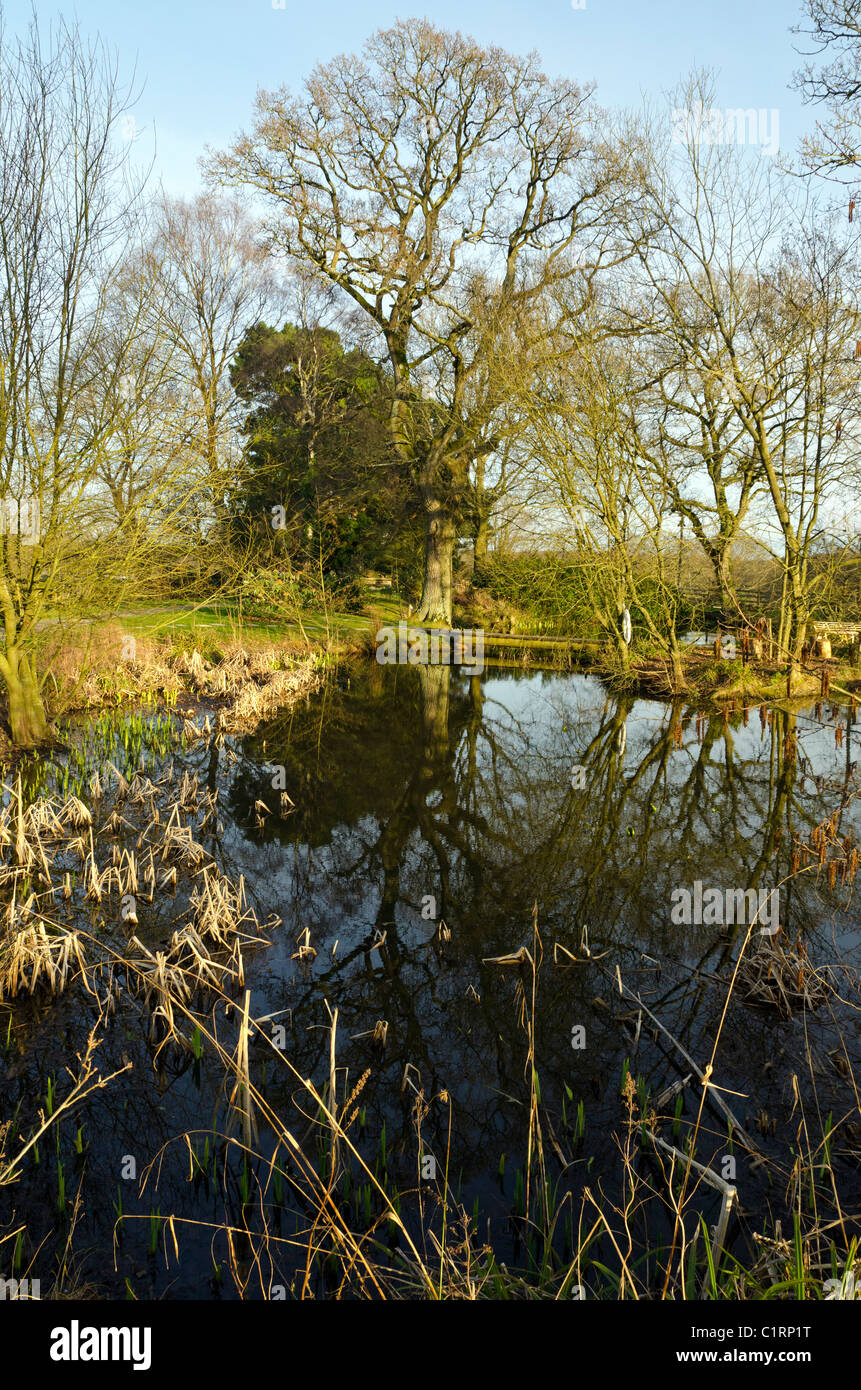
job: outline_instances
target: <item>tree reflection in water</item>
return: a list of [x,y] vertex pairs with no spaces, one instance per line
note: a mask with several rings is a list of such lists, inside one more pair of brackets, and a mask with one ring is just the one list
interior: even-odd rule
[[[448,667],[381,667],[372,662],[342,671],[318,695],[246,740],[236,762],[216,746],[191,748],[184,757],[221,796],[223,833],[210,826],[206,846],[232,875],[242,874],[261,920],[274,911],[284,920],[271,947],[246,962],[253,1013],[287,1019],[289,1055],[303,1076],[328,1077],[328,1006],[339,1008],[338,1059],[345,1095],[369,1066],[373,1073],[362,1095],[366,1136],[373,1149],[386,1123],[389,1174],[395,1183],[415,1187],[417,1154],[406,1068],[431,1099],[444,1088],[452,1099],[451,1175],[468,1209],[477,1197],[482,1221],[490,1220],[497,1255],[517,1255],[509,1224],[517,1166],[524,1160],[529,1093],[516,971],[486,962],[530,942],[535,902],[545,951],[537,995],[535,1051],[543,1114],[555,1136],[550,1177],[560,1195],[597,1182],[610,1194],[618,1182],[625,1059],[652,1099],[688,1070],[669,1041],[619,995],[615,971],[702,1066],[710,1057],[745,927],[671,925],[671,891],[697,881],[723,889],[780,889],[784,941],[801,940],[814,963],[857,958],[859,934],[851,887],[809,870],[792,875],[799,844],[830,816],[837,840],[856,833],[856,734],[846,709],[697,714],[683,707],[609,695],[598,681],[577,675],[489,672],[471,679]],[[841,1028],[851,1062],[859,1060],[859,1012],[838,1000],[804,1019],[774,1016],[733,1000],[722,1030],[714,1077],[751,1133],[763,1111],[761,1147],[788,1170],[795,1082],[808,1103],[815,1079],[819,1112],[843,1116],[856,1104],[850,1084],[827,1060]],[[122,1091],[108,1090],[93,1103],[98,1141],[87,1156],[86,1189],[102,1196],[87,1203],[81,1233],[94,1251],[110,1251],[114,1216],[103,1196],[116,1188],[120,1156],[141,1151],[141,1166],[176,1133],[210,1127],[225,1103],[218,1077],[158,1066],[156,1087],[144,1025],[127,1018],[105,1041],[104,1069],[125,1052],[137,1063]],[[29,1050],[20,1064],[20,1086],[43,1095],[47,1076],[81,1045],[81,1001],[31,1006]],[[773,1183],[736,1147],[747,1227],[787,1213],[784,1184]],[[186,1234],[183,1273],[149,1270],[150,1289],[196,1294],[211,1265],[206,1232]],[[187,1182],[187,1163],[174,1155],[163,1164],[157,1200],[160,1208],[206,1219],[207,1199]],[[252,1050],[252,1065],[271,1105],[289,1111],[296,1089]],[[709,1108],[697,1155],[706,1163],[728,1153],[726,1124]],[[832,1154],[847,1201],[861,1195],[858,1161],[837,1137]],[[432,1103],[424,1139],[437,1154],[447,1146],[449,1107]],[[100,1277],[119,1286],[136,1259],[121,1247],[115,1272],[112,1257],[101,1260]],[[596,961],[554,969],[554,944],[581,958],[583,926]],[[305,928],[318,955],[305,967],[292,958]],[[279,767],[296,811],[277,815]],[[578,1143],[570,1124],[582,1099],[586,1132]],[[697,1114],[698,1089],[683,1102],[682,1127]],[[379,1019],[389,1023],[384,1051],[369,1037]],[[273,811],[259,828],[253,806],[262,799]],[[572,765],[585,767],[585,787],[572,788]],[[573,1026],[585,1027],[585,1048],[572,1048]],[[19,1082],[9,1080],[5,1099],[14,1108]]]

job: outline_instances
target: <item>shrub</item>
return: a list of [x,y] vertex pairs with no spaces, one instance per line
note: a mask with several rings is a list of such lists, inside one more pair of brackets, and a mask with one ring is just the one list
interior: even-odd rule
[[297,592],[298,586],[292,576],[280,571],[260,568],[251,571],[244,575],[238,591],[244,616],[263,619],[286,616],[295,611],[302,601]]
[[333,606],[343,612],[354,614],[364,614],[367,610],[366,599],[360,584],[354,579],[348,579],[338,583],[334,583],[330,592],[330,599]]
[[325,576],[322,584],[319,575],[309,570],[299,570],[258,568],[250,571],[244,576],[238,592],[242,605],[243,616],[264,620],[285,619],[307,610],[321,608],[326,602],[330,608],[345,612],[361,614],[365,611],[365,597],[357,580],[333,575]]

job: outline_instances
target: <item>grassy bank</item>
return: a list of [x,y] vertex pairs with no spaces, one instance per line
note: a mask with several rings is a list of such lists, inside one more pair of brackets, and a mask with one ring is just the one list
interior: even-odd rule
[[[46,677],[44,690],[49,716],[54,723],[75,710],[117,705],[152,695],[165,699],[214,697],[214,691],[184,668],[184,660],[195,655],[208,666],[231,672],[255,663],[271,672],[309,662],[324,663],[356,656],[373,657],[378,629],[405,620],[408,606],[397,593],[366,585],[362,613],[340,612],[321,606],[275,620],[251,615],[235,600],[185,604],[136,605],[108,620],[81,619],[71,625],[55,614],[40,632],[40,665]],[[492,631],[483,627],[485,664],[489,668],[587,670],[600,677],[611,691],[648,699],[681,699],[700,710],[744,705],[853,696],[861,684],[861,671],[840,658],[788,670],[786,663],[716,659],[710,646],[686,647],[675,673],[666,657],[635,642],[628,665],[621,666],[617,654],[598,640],[540,632]],[[15,751],[0,731],[0,754],[8,764]]]
[[114,622],[138,638],[186,643],[193,641],[204,653],[210,646],[229,642],[253,646],[262,643],[276,643],[298,648],[325,649],[336,653],[351,650],[362,640],[372,625],[396,624],[405,614],[406,606],[399,596],[388,591],[368,589],[365,594],[365,611],[357,614],[319,607],[306,609],[290,618],[268,620],[244,612],[238,603],[222,601],[193,606],[167,605],[151,609],[139,607],[120,614]]
[[[237,603],[216,602],[187,605],[135,606],[109,619],[76,618],[55,613],[39,626],[36,661],[43,678],[43,697],[53,726],[74,712],[157,698],[169,703],[237,698],[243,685],[248,688],[247,701],[254,703],[253,686],[272,685],[276,673],[319,670],[322,665],[371,649],[370,631],[401,616],[402,606],[395,596],[370,592],[368,610],[360,614],[336,613],[322,608],[302,613],[292,620],[262,621],[242,613]],[[17,755],[6,731],[0,730],[0,756],[7,764]]]

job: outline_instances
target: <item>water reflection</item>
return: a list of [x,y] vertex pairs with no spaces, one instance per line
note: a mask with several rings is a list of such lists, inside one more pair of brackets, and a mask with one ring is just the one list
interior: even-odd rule
[[[381,1017],[390,1025],[384,1068],[389,1097],[378,1118],[388,1113],[406,1064],[419,1068],[428,1088],[446,1085],[456,1098],[458,1161],[478,1190],[522,1129],[523,1054],[510,973],[484,962],[528,942],[533,901],[547,946],[557,942],[576,953],[585,923],[594,952],[603,951],[692,1054],[709,1057],[743,927],[671,924],[671,891],[696,881],[726,889],[779,889],[784,940],[802,938],[817,962],[850,957],[859,944],[851,885],[831,891],[823,875],[793,876],[793,847],[829,816],[838,838],[856,833],[855,728],[848,710],[835,707],[797,712],[753,710],[699,716],[681,706],[608,697],[598,682],[579,676],[500,674],[466,681],[447,668],[353,672],[343,686],[246,746],[248,756],[284,764],[297,814],[271,829],[258,854],[292,938],[307,924],[321,953],[309,978],[293,982],[294,1016],[311,1015],[323,995],[338,1001],[347,1034],[366,1032]],[[564,1088],[589,1099],[592,1153],[610,1157],[609,1129],[618,1121],[618,1075],[632,1046],[605,976],[590,967],[542,975],[539,1026],[540,1060],[547,1094],[557,1108]],[[773,1019],[734,1004],[720,1046],[721,1083],[742,1093],[741,1117],[751,1123],[763,1107],[788,1116],[788,1068],[804,1071],[798,1021]],[[640,1042],[637,1066],[655,1091],[675,1078],[677,1060],[662,1046]],[[263,780],[233,783],[231,806],[237,821],[247,823],[254,798],[266,794]],[[832,1037],[833,1019],[809,1018],[807,1034],[824,1051]],[[576,1055],[569,1046],[572,1023],[585,1024],[589,1046]],[[368,1058],[362,1046],[345,1046],[345,1063],[360,1071]],[[858,1015],[848,1008],[840,1016],[858,1053]],[[840,1104],[839,1085],[831,1073],[819,1102]],[[583,789],[570,786],[574,763],[587,769]],[[452,939],[440,942],[438,922],[445,921]],[[716,1153],[727,1142],[717,1128]]]
[[[288,1020],[290,1056],[304,1076],[328,1076],[328,1008],[339,1008],[338,1060],[345,1095],[368,1068],[363,1136],[373,1149],[385,1125],[394,1180],[414,1181],[417,1154],[407,1068],[430,1098],[444,1089],[452,1097],[452,1170],[468,1207],[476,1197],[505,1254],[516,1162],[523,1161],[527,1093],[517,971],[487,962],[529,943],[534,902],[545,949],[536,1008],[536,1056],[543,1110],[561,1159],[554,1180],[575,1193],[597,1176],[612,1191],[618,1157],[613,1135],[621,1124],[620,1081],[626,1058],[652,1097],[690,1068],[618,995],[616,970],[698,1062],[710,1057],[744,927],[671,923],[672,890],[699,882],[723,889],[779,889],[783,940],[800,940],[817,963],[856,959],[860,935],[851,884],[819,872],[798,848],[829,817],[831,840],[849,845],[858,830],[856,759],[858,734],[847,707],[696,714],[685,707],[610,696],[594,678],[546,673],[494,673],[468,678],[449,667],[384,667],[371,663],[346,670],[319,694],[246,740],[238,756],[213,744],[184,755],[220,793],[222,827],[210,826],[206,846],[232,875],[243,874],[261,919],[275,911],[283,920],[270,949],[247,962],[254,1012]],[[733,1001],[722,1033],[716,1071],[746,1129],[764,1112],[770,1118],[761,1143],[775,1157],[789,1152],[795,1084],[809,1095],[811,1044],[820,1109],[842,1115],[853,1105],[851,1087],[827,1060],[840,1023],[852,1063],[861,1055],[858,1011],[838,1001],[814,1015],[781,1018]],[[114,1190],[121,1155],[140,1151],[139,1169],[177,1132],[214,1126],[224,1101],[219,1079],[204,1069],[154,1073],[144,1026],[128,1008],[106,1042],[106,1063],[125,1052],[137,1061],[127,1086],[96,1099],[96,1142],[87,1157],[83,1231],[95,1251],[109,1251],[113,1216],[103,1195]],[[44,1090],[46,1075],[81,1044],[81,1002],[34,1007],[16,1075],[5,1082],[7,1102]],[[187,1237],[183,1271],[151,1269],[130,1235],[116,1262],[100,1257],[98,1278],[109,1285],[147,1270],[148,1289],[197,1296],[212,1274],[206,1235]],[[210,1208],[175,1156],[164,1160],[157,1200],[162,1209],[201,1215]],[[748,1216],[782,1212],[781,1199],[742,1155],[738,1160]],[[292,1088],[258,1050],[251,1062],[271,1104],[289,1108]],[[837,1138],[833,1153],[847,1197],[859,1195],[859,1162]],[[426,1119],[425,1143],[442,1154],[448,1141],[449,1110],[437,1104]],[[709,1115],[702,1161],[727,1151],[726,1125],[718,1111]],[[563,970],[553,966],[554,944],[581,958],[584,924],[595,960]],[[297,939],[307,929],[317,954],[308,965],[295,960]],[[586,1133],[575,1138],[569,1119],[581,1100]],[[389,1025],[384,1050],[370,1037],[380,1019]],[[571,1047],[573,1027],[585,1027],[585,1048]],[[296,810],[277,814],[283,786]],[[571,786],[574,765],[584,767],[583,786]]]

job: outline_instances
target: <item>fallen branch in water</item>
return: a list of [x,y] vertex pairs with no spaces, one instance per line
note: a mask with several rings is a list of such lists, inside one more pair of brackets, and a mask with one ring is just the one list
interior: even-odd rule
[[[721,1211],[716,1225],[712,1242],[712,1267],[717,1272],[720,1256],[723,1249],[732,1208],[737,1199],[737,1190],[735,1186],[727,1182],[715,1172],[656,1135],[648,1133],[648,1137],[655,1146],[668,1153],[674,1159],[678,1159],[686,1166],[695,1168],[707,1183],[721,1193],[722,1199]],[[704,1290],[707,1285],[708,1270],[704,1278]]]
[[708,1069],[708,1074],[702,1071],[680,1042],[676,1039],[636,993],[625,986],[617,969],[618,986],[621,992],[638,1005],[649,1017],[674,1046],[699,1078],[706,1091],[706,1095],[717,1105],[738,1136],[745,1148],[754,1155],[762,1157],[759,1150],[720,1093],[710,1080],[711,1068]]

